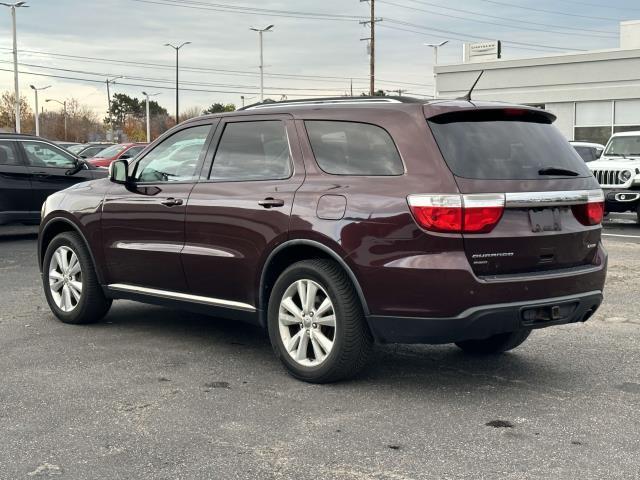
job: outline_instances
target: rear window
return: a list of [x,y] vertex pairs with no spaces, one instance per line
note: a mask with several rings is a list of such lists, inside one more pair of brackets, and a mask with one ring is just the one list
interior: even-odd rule
[[590,174],[583,161],[574,149],[545,115],[525,110],[507,109],[503,110],[479,110],[444,114],[427,121],[448,166],[456,176],[475,179],[538,179],[550,177],[540,175],[540,171],[549,168],[557,168],[577,172],[581,176],[589,176]]
[[355,122],[337,121],[304,121],[315,158],[320,168],[327,173],[339,175],[360,175],[369,176],[400,175],[405,171],[400,156],[390,135],[382,128],[374,125]]

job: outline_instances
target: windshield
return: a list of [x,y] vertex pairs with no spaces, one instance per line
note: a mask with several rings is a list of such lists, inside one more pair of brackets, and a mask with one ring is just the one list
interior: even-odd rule
[[640,156],[640,135],[626,136],[613,137],[609,143],[605,151],[605,156]]
[[85,148],[86,148],[86,145],[82,144],[77,144],[79,145],[74,145],[67,147],[67,151],[68,150],[73,153],[76,154],[78,153]]
[[591,175],[584,162],[574,149],[551,122],[549,118],[536,112],[515,109],[481,110],[457,112],[440,115],[429,120],[429,124],[443,156],[450,169],[456,176],[475,179],[537,179],[544,178],[545,170],[562,170],[574,172],[581,176]]
[[117,155],[125,149],[127,147],[124,145],[113,145],[99,152],[96,156],[97,157],[105,158],[112,157]]

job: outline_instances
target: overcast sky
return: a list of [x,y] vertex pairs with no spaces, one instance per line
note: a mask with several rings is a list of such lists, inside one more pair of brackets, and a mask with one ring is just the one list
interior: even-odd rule
[[[175,52],[162,44],[192,41],[181,50],[181,110],[195,106],[203,108],[217,101],[239,105],[243,93],[251,104],[258,99],[258,35],[248,27],[275,24],[273,32],[265,34],[265,92],[271,98],[345,94],[353,77],[354,94],[368,90],[368,58],[364,39],[370,31],[357,21],[369,15],[369,4],[354,0],[100,0],[29,0],[30,8],[18,8],[18,40],[21,92],[33,104],[33,94],[28,85],[51,86],[41,97],[63,99],[73,97],[102,114],[107,110],[105,76],[125,75],[112,89],[112,93],[121,92],[141,98],[141,90],[160,94],[155,99],[173,114],[175,108],[174,73]],[[382,18],[376,31],[377,89],[404,89],[417,96],[432,93],[432,51],[422,43],[451,40],[440,52],[439,63],[457,63],[462,57],[462,40],[502,39],[504,58],[546,55],[572,49],[581,50],[617,48],[620,20],[640,19],[640,1],[630,0],[376,0],[376,16]],[[0,91],[13,90],[10,10],[0,6]],[[30,75],[26,72],[75,78],[69,79]],[[45,108],[55,109],[50,102]]]

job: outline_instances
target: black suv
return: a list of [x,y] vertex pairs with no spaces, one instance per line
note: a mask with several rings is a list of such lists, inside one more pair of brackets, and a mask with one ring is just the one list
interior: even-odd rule
[[88,165],[65,149],[46,139],[32,135],[0,133],[0,225],[10,223],[38,223],[42,205],[49,195],[79,182],[106,177],[106,171]]

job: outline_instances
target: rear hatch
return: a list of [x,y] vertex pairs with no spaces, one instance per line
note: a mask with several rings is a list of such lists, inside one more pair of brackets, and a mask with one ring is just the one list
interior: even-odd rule
[[577,153],[552,123],[555,117],[541,110],[525,108],[481,108],[449,112],[427,119],[446,164],[454,175],[461,194],[464,212],[471,208],[476,217],[483,215],[483,203],[492,207],[504,205],[498,216],[494,211],[487,217],[492,224],[479,233],[462,230],[466,254],[475,273],[480,276],[494,276],[538,272],[586,266],[594,263],[600,238],[603,198],[597,182]]

